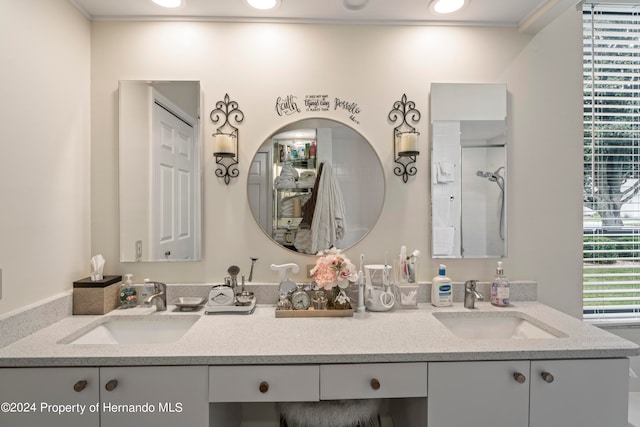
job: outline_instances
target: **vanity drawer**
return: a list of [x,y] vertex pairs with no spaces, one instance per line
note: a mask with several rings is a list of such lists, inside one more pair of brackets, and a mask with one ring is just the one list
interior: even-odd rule
[[270,366],[272,365],[244,366],[209,366],[209,402],[268,402],[319,401],[318,385],[319,381],[319,365]]
[[381,364],[358,364],[324,365],[320,367],[320,400],[344,399],[377,398],[427,397],[427,363],[383,363]]

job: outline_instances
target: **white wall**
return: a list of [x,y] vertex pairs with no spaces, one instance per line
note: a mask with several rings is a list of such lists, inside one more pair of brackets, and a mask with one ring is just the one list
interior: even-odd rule
[[346,215],[345,222],[345,235],[335,246],[339,248],[349,247],[360,240],[366,232],[366,224],[375,224],[384,200],[384,192],[378,192],[362,191],[358,194],[358,189],[369,189],[384,188],[384,177],[379,171],[379,161],[374,151],[358,149],[364,145],[361,138],[350,128],[333,128],[332,133],[332,155],[331,164],[343,195]]
[[[462,197],[465,201],[462,206],[462,224],[465,256],[481,256],[488,254],[495,256],[504,252],[504,242],[500,236],[500,220],[502,208],[502,192],[497,183],[477,175],[477,171],[487,171],[492,172],[505,165],[505,152],[503,147],[463,147],[461,150],[462,164],[466,166],[461,170]],[[500,171],[499,175],[504,175],[504,171]]]
[[2,298],[0,302],[0,313],[7,312],[70,289],[73,281],[87,276],[89,272],[90,246],[90,82],[90,22],[66,0],[1,0],[0,5],[0,112],[3,136],[0,145],[0,265],[2,271]]
[[[581,11],[571,8],[537,35],[505,74],[511,96],[509,108],[509,134],[511,143],[508,153],[508,220],[509,258],[505,263],[505,271],[510,277],[529,278],[539,281],[539,300],[581,318],[582,306],[582,187],[583,183],[582,124],[582,30]],[[513,262],[517,263],[514,273]]]
[[[429,205],[429,87],[432,82],[506,83],[509,93],[509,256],[504,265],[510,278],[538,280],[540,300],[579,317],[580,313],[581,267],[581,14],[573,8],[533,38],[509,28],[259,24],[196,22],[92,22],[92,251],[105,254],[112,272],[133,272],[137,280],[148,277],[169,282],[220,282],[229,264],[237,264],[246,273],[250,256],[258,256],[254,281],[277,281],[277,276],[267,267],[272,263],[296,262],[304,266],[314,260],[276,247],[258,228],[249,210],[246,195],[247,171],[255,151],[267,136],[291,120],[306,117],[305,112],[293,118],[277,116],[274,107],[277,96],[324,94],[357,102],[360,107],[359,125],[349,121],[347,113],[332,109],[326,116],[350,124],[370,140],[385,167],[387,188],[383,213],[374,231],[347,253],[354,260],[362,251],[370,262],[381,261],[386,250],[395,255],[401,245],[420,250],[426,258],[422,265],[421,280],[430,280],[439,261],[430,260]],[[227,92],[246,114],[240,129],[240,176],[227,187],[215,177],[210,140],[204,142],[204,261],[181,264],[118,264],[117,91],[119,79],[201,79],[204,98],[204,136],[213,133],[214,127],[206,117]],[[392,173],[392,125],[386,121],[392,106],[405,92],[421,112],[422,153],[418,158],[418,174],[405,184]],[[448,274],[455,280],[488,279],[494,274],[495,260],[448,260]]]

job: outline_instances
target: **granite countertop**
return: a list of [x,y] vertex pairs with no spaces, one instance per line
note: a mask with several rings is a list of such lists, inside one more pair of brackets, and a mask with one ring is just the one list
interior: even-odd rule
[[[473,313],[490,316],[511,311],[523,313],[528,317],[540,320],[560,337],[528,339],[463,339],[455,335],[435,317],[433,313],[450,313],[443,316],[457,316],[471,312],[457,302],[451,307],[435,307],[426,303],[413,310],[396,310],[384,313],[366,313],[344,318],[275,318],[274,305],[258,305],[252,315],[204,315],[203,310],[196,312],[175,312],[175,306],[169,306],[167,311],[155,313],[153,309],[115,310],[104,316],[70,316],[0,349],[0,367],[69,366],[203,365],[366,363],[483,360],[600,358],[626,357],[640,354],[639,346],[540,303],[527,301],[513,303],[509,308],[498,308],[483,302],[477,303]],[[70,335],[77,336],[79,330],[87,330],[104,317],[121,315],[168,316],[198,316],[196,323],[176,342],[164,344],[118,344],[114,345],[62,344]]]

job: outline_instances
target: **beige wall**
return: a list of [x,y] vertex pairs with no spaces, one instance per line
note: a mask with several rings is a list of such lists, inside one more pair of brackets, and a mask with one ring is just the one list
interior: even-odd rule
[[90,22],[66,0],[1,0],[0,6],[0,113],[3,134],[0,144],[0,266],[2,270],[2,298],[0,302],[0,313],[8,312],[71,288],[72,281],[87,276],[90,251]]
[[[440,261],[430,259],[429,208],[429,86],[433,82],[504,82],[509,90],[509,257],[504,262],[508,277],[539,281],[539,300],[579,317],[580,313],[581,267],[581,14],[573,8],[533,38],[508,28],[260,24],[193,22],[92,22],[91,100],[92,174],[92,252],[105,255],[110,273],[133,273],[137,281],[147,277],[168,282],[220,282],[229,264],[237,264],[247,273],[250,255],[259,257],[253,281],[275,282],[278,276],[268,268],[271,263],[295,262],[303,266],[315,260],[276,247],[255,224],[246,199],[247,169],[254,153],[267,136],[293,119],[276,115],[274,105],[278,96],[322,94],[357,102],[360,107],[359,124],[352,123],[344,112],[332,110],[324,115],[350,124],[369,139],[386,169],[386,196],[383,212],[373,232],[346,253],[355,261],[362,252],[370,263],[382,261],[387,250],[394,257],[402,244],[424,253],[420,278],[429,281]],[[198,80],[202,81],[204,136],[215,132],[207,114],[227,92],[246,114],[240,129],[240,177],[227,186],[215,177],[210,140],[204,142],[204,258],[203,262],[159,264],[118,264],[118,133],[117,88],[120,79],[159,79]],[[418,129],[422,135],[422,152],[418,159],[418,174],[405,184],[392,173],[392,125],[386,121],[392,106],[405,92],[423,114]],[[456,282],[471,278],[490,280],[496,260],[449,260],[448,273]],[[295,118],[310,117],[304,113]]]
[[[246,273],[251,255],[259,257],[254,281],[277,281],[268,264],[294,261],[304,266],[314,260],[276,247],[256,226],[246,200],[246,168],[265,137],[292,119],[276,115],[274,105],[277,96],[323,94],[357,102],[361,109],[357,125],[339,110],[324,115],[350,124],[371,141],[386,170],[385,208],[374,231],[347,253],[355,260],[363,252],[371,263],[382,260],[386,251],[393,257],[403,244],[424,254],[420,279],[430,280],[439,261],[429,259],[429,154],[427,137],[418,160],[418,174],[405,184],[392,173],[391,125],[385,119],[394,102],[405,92],[423,114],[418,129],[425,138],[429,132],[429,85],[433,82],[506,82],[509,92],[509,257],[504,262],[509,278],[539,281],[539,300],[579,317],[581,284],[581,68],[580,13],[573,8],[534,37],[507,28],[242,24],[195,22],[182,23],[90,22],[64,0],[3,0],[0,4],[0,60],[4,138],[0,150],[0,267],[3,271],[3,297],[0,301],[0,314],[70,289],[72,280],[88,275],[90,256],[101,252],[107,260],[107,273],[134,273],[137,280],[148,277],[169,282],[219,282],[229,264],[238,264]],[[227,92],[246,114],[241,130],[240,178],[227,187],[215,177],[210,141],[206,142],[204,154],[204,261],[180,264],[119,264],[118,259],[118,148],[117,86],[120,79],[181,79],[202,81],[204,135],[214,133],[207,114]],[[449,260],[448,273],[457,282],[471,278],[487,280],[493,275],[495,260]]]

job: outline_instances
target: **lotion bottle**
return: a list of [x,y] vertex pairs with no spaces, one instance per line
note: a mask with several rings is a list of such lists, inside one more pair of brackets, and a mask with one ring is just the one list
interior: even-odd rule
[[504,275],[503,267],[501,262],[497,263],[496,275],[491,284],[490,301],[494,306],[505,307],[509,305],[510,289],[510,284],[508,280]]
[[439,267],[439,274],[432,279],[431,300],[432,305],[437,307],[452,306],[452,283],[450,278],[446,276],[446,266],[442,264]]

